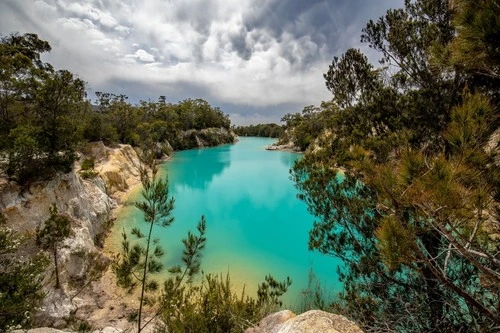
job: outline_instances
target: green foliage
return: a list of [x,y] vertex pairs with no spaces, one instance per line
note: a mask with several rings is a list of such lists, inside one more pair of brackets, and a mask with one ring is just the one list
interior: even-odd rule
[[66,325],[67,327],[71,328],[72,331],[80,333],[89,333],[95,331],[96,327],[85,320],[77,318],[74,314],[73,314],[66,318],[65,317]]
[[280,138],[284,133],[284,127],[273,123],[268,124],[262,124],[243,126],[233,126],[233,130],[237,135],[242,136],[254,136],[259,137]]
[[56,280],[55,288],[60,288],[58,257],[58,250],[62,242],[71,235],[71,221],[69,217],[58,213],[58,209],[54,203],[53,206],[49,208],[50,216],[45,222],[43,228],[37,227],[36,234],[36,241],[38,246],[45,250],[51,251],[54,261]]
[[[231,290],[230,277],[228,273],[225,278],[221,275],[209,275],[204,275],[200,285],[184,285],[177,288],[175,292],[165,293],[162,301],[164,305],[161,314],[162,323],[155,326],[155,332],[243,332],[248,328],[253,326],[265,315],[281,306],[280,296],[285,292],[291,282],[289,279],[279,283],[270,276],[266,276],[266,281],[259,286],[259,294],[257,300],[245,295],[245,289],[239,296]],[[167,281],[165,290],[173,291],[171,282]]]
[[372,65],[368,63],[368,58],[358,50],[354,49],[349,49],[341,58],[335,57],[327,72],[324,76],[328,90],[332,92],[336,104],[343,108],[352,106],[357,103],[364,103],[363,99],[368,97],[370,91],[373,91],[373,86],[377,84],[377,76]]
[[22,183],[35,179],[49,177],[58,171],[69,172],[75,158],[74,147],[81,137],[77,121],[84,107],[84,82],[67,71],[54,71],[51,65],[43,63],[40,59],[41,53],[50,51],[50,45],[45,41],[41,40],[33,33],[23,35],[11,35],[0,40],[0,56],[2,60],[0,68],[0,83],[4,92],[0,98],[0,133],[2,137],[0,141],[0,152],[5,158],[6,162],[3,167],[10,178]]
[[[83,141],[102,141],[107,144],[124,143],[148,149],[156,145],[168,147],[170,142],[173,149],[184,149],[197,147],[197,135],[208,145],[234,142],[231,135],[212,132],[192,134],[187,138],[182,137],[182,132],[193,130],[199,131],[208,128],[221,128],[229,130],[231,121],[219,108],[213,107],[201,99],[188,99],[175,104],[167,103],[165,97],[156,102],[140,102],[138,106],[127,103],[127,96],[108,93],[97,92],[98,105],[94,107],[85,98],[85,82],[66,70],[55,71],[51,65],[41,61],[41,55],[51,50],[50,45],[33,34],[18,35],[13,34],[0,39],[0,84],[3,92],[0,97],[0,166],[10,179],[22,184],[39,179],[48,179],[58,172],[69,172],[76,157],[74,151],[77,144]],[[85,169],[81,176],[87,179],[96,175],[92,172]],[[161,149],[155,151],[155,157],[163,157]]]
[[[207,102],[201,99],[188,99],[173,105],[161,99],[157,102],[149,102],[141,101],[136,107],[127,102],[127,97],[123,95],[116,95],[108,93],[97,92],[99,112],[90,114],[93,121],[89,121],[85,128],[84,132],[89,141],[101,137],[107,137],[107,141],[115,141],[145,147],[150,147],[155,143],[168,142],[175,149],[187,149],[197,147],[195,135],[208,136],[205,141],[210,145],[232,142],[232,138],[225,138],[222,143],[220,139],[214,140],[209,133],[192,132],[187,138],[182,136],[182,132],[194,130],[198,131],[209,128],[222,128],[229,129],[230,125],[229,118],[219,108],[210,106]],[[96,121],[99,126],[95,127]]]
[[457,30],[458,34],[449,45],[448,50],[449,61],[446,63],[463,67],[470,71],[477,72],[495,79],[500,79],[500,51],[496,45],[500,37],[500,8],[497,1],[493,0],[478,1],[468,0],[455,0],[451,2],[454,10],[453,23]]
[[[165,252],[159,244],[159,239],[153,239],[153,226],[169,227],[174,220],[171,214],[174,207],[174,199],[169,197],[168,180],[157,179],[154,174],[151,179],[144,169],[141,174],[141,179],[143,187],[142,195],[144,200],[136,203],[136,207],[143,212],[145,222],[149,224],[148,234],[143,234],[139,228],[132,228],[131,233],[139,240],[143,240],[146,244],[136,243],[132,244],[129,240],[127,233],[123,230],[122,252],[116,256],[112,268],[116,275],[118,285],[131,292],[139,285],[141,289],[139,308],[137,314],[137,322],[138,332],[142,331],[150,322],[142,323],[143,305],[153,306],[156,302],[156,294],[159,290],[160,284],[152,275],[159,273],[163,270],[163,265],[160,260]],[[175,295],[183,283],[191,281],[200,272],[201,258],[201,252],[205,246],[206,242],[205,234],[206,230],[206,222],[203,215],[197,227],[198,235],[189,232],[186,239],[181,240],[184,246],[182,260],[183,266],[177,266],[169,268],[171,276],[164,284],[162,294],[167,295]],[[166,306],[164,299],[158,308],[162,309]]]
[[280,138],[279,143],[289,143],[287,142],[292,141],[304,152],[323,131],[331,127],[331,114],[336,108],[332,103],[322,103],[320,107],[316,107],[312,105],[304,107],[302,113],[290,114],[285,115],[281,120],[286,122],[285,128],[286,128],[285,132]]
[[94,170],[94,159],[92,158],[86,158],[82,161],[81,165],[81,169],[80,174],[83,179],[87,179],[96,177],[98,174],[98,172]]
[[31,327],[35,314],[39,309],[45,295],[42,289],[43,274],[48,263],[47,259],[43,254],[38,254],[30,258],[24,258],[19,256],[18,250],[28,239],[18,234],[13,230],[5,225],[6,221],[4,216],[0,213],[0,331],[8,331],[9,329],[18,327],[27,328]]
[[[405,1],[405,8],[390,11],[376,22],[369,21],[361,39],[382,54],[382,63],[388,67],[374,71],[359,51],[349,50],[341,57],[334,60],[325,76],[327,87],[335,95],[327,107],[311,113],[317,118],[323,117],[325,126],[321,131],[307,130],[310,120],[301,115],[287,115],[288,133],[299,130],[293,139],[304,145],[318,139],[323,149],[308,152],[294,166],[292,176],[301,192],[300,196],[318,218],[310,233],[309,248],[343,259],[345,267],[338,273],[345,288],[333,306],[369,330],[390,330],[406,332],[488,331],[497,329],[500,275],[498,255],[498,203],[500,184],[497,148],[491,138],[498,126],[498,65],[495,53],[498,44],[487,38],[496,29],[494,1],[461,1],[439,1]],[[473,60],[472,45],[482,48],[483,52]],[[457,45],[469,42],[468,49]],[[309,139],[307,132],[315,133]],[[339,176],[339,166],[344,172]]]
[[6,173],[17,178],[21,182],[27,179],[33,178],[39,170],[36,162],[37,156],[40,156],[41,152],[36,140],[37,133],[39,132],[39,128],[28,125],[23,127],[22,125],[10,130],[9,137],[12,143],[7,152],[9,157],[6,168]]
[[378,241],[377,247],[378,247],[380,256],[385,265],[391,270],[397,270],[401,264],[410,264],[415,260],[411,246],[414,242],[411,233],[392,216],[386,216],[381,221],[380,227],[375,231],[375,235]]
[[292,281],[288,276],[286,280],[280,282],[274,279],[271,275],[267,275],[263,283],[259,284],[257,293],[258,299],[257,303],[265,312],[269,312],[274,311],[278,308],[282,306],[282,302],[280,301],[280,297],[284,294],[291,285]]

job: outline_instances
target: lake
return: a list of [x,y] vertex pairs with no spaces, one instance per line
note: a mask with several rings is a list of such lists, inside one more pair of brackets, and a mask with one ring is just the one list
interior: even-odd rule
[[[303,301],[311,270],[324,288],[328,298],[342,289],[337,274],[337,267],[342,264],[339,259],[322,255],[308,250],[308,233],[315,218],[307,212],[307,205],[296,197],[298,192],[289,176],[289,170],[301,155],[296,153],[277,151],[266,151],[265,147],[273,143],[274,139],[241,137],[239,143],[209,148],[176,152],[173,159],[160,166],[160,175],[168,175],[171,195],[175,197],[174,222],[169,228],[153,227],[154,236],[160,238],[166,253],[164,259],[166,267],[179,263],[182,249],[181,239],[191,230],[195,231],[196,225],[203,213],[207,220],[207,245],[203,253],[202,270],[207,273],[230,273],[235,292],[244,288],[251,295],[255,296],[258,285],[268,273],[282,281],[289,275],[294,282],[283,300],[286,308],[299,309]],[[147,225],[143,222],[141,212],[129,204],[122,209],[116,222],[111,239],[117,241],[122,228],[129,229],[139,225],[145,232]],[[140,192],[131,196],[130,201],[140,199]]]

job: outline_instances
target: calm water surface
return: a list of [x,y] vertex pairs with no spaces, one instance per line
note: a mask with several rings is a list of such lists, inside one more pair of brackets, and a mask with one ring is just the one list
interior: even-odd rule
[[[286,307],[300,308],[311,268],[330,296],[340,289],[336,271],[340,261],[308,250],[308,233],[315,218],[307,212],[307,205],[296,198],[297,191],[289,177],[289,170],[301,155],[287,152],[266,151],[265,147],[275,141],[271,139],[255,138],[241,138],[237,144],[178,152],[172,160],[162,165],[163,175],[168,174],[171,194],[175,197],[174,222],[169,228],[154,227],[153,233],[159,238],[166,251],[165,262],[167,266],[179,263],[182,249],[181,240],[190,229],[194,231],[202,213],[207,217],[207,244],[202,261],[202,269],[206,272],[226,274],[229,270],[235,291],[241,290],[244,285],[248,293],[255,294],[258,284],[269,273],[281,281],[290,275],[294,283],[284,298]],[[134,226],[140,226],[145,232],[147,225],[143,222],[141,213],[131,205],[122,209],[110,240],[116,246],[122,228],[129,229]],[[134,193],[129,200],[140,199],[140,193]]]

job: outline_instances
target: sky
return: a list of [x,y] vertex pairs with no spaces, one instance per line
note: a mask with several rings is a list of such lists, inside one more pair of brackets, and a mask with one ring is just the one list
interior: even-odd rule
[[53,51],[42,58],[58,69],[68,69],[87,82],[88,97],[95,101],[95,91],[127,95],[133,104],[141,100],[156,101],[160,95],[166,96],[167,101],[174,103],[187,98],[203,98],[229,115],[233,124],[242,125],[280,121],[283,114],[299,112],[307,105],[319,105],[321,101],[332,99],[325,86],[323,76],[334,56],[340,56],[350,47],[361,49],[375,66],[380,56],[360,41],[361,30],[369,19],[376,20],[390,8],[402,7],[404,0],[80,0],[0,0],[0,35],[32,32],[50,43]]

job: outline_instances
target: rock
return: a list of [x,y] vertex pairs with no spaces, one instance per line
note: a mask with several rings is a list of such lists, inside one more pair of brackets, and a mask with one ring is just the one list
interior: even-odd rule
[[[93,158],[98,175],[87,179],[80,177],[78,161],[74,170],[66,174],[59,174],[49,181],[34,182],[25,188],[0,178],[0,210],[7,219],[7,223],[21,233],[33,236],[37,227],[43,225],[50,215],[49,208],[55,203],[59,212],[70,217],[72,221],[72,236],[65,240],[59,250],[60,278],[63,290],[53,291],[53,282],[47,285],[48,294],[37,317],[39,326],[55,326],[64,327],[63,320],[76,310],[70,296],[63,292],[67,287],[69,282],[77,280],[83,281],[89,270],[89,253],[101,253],[96,244],[97,236],[103,232],[107,224],[113,217],[113,210],[125,194],[118,191],[129,189],[140,183],[139,169],[140,161],[136,151],[129,145],[121,145],[117,148],[106,147],[101,143],[91,143],[83,153],[81,159]],[[38,251],[33,240],[25,255],[32,255]],[[94,260],[105,261],[110,260],[101,255]],[[48,267],[48,274],[52,273],[52,268]]]
[[42,328],[36,328],[28,330],[16,330],[10,332],[12,333],[70,333],[72,332],[58,330],[53,328],[44,327]]
[[76,306],[71,302],[69,295],[66,294],[63,289],[51,289],[45,297],[42,308],[36,315],[36,323],[41,326],[49,326],[57,328],[63,328],[66,326],[66,322],[63,318],[67,318],[76,310]]
[[284,310],[269,315],[264,318],[259,322],[258,327],[253,328],[249,328],[245,333],[254,333],[275,332],[274,329],[288,320],[296,317],[296,314],[289,310]]
[[141,163],[137,152],[129,145],[119,145],[119,148],[113,148],[105,147],[106,153],[99,153],[98,156],[106,156],[97,161],[95,168],[99,173],[103,180],[106,186],[106,192],[111,195],[117,192],[123,192],[140,183],[140,173]]
[[285,310],[270,315],[261,320],[257,327],[247,329],[244,333],[363,333],[363,331],[355,324],[342,316],[318,310],[312,310],[296,316],[292,311]]
[[[44,327],[42,328],[37,328],[26,330],[15,330],[10,333],[73,333],[72,331],[64,330],[64,331],[52,328]],[[96,330],[91,333],[121,333],[124,331],[122,330],[117,328],[111,327],[105,327],[104,329],[100,330]]]
[[100,333],[119,333],[124,332],[120,329],[119,329],[111,327],[106,327],[100,331],[102,332]]
[[276,144],[276,143],[266,147],[266,150],[275,151],[283,151],[300,152],[300,148],[295,146],[293,142],[288,142],[288,143],[280,145]]

